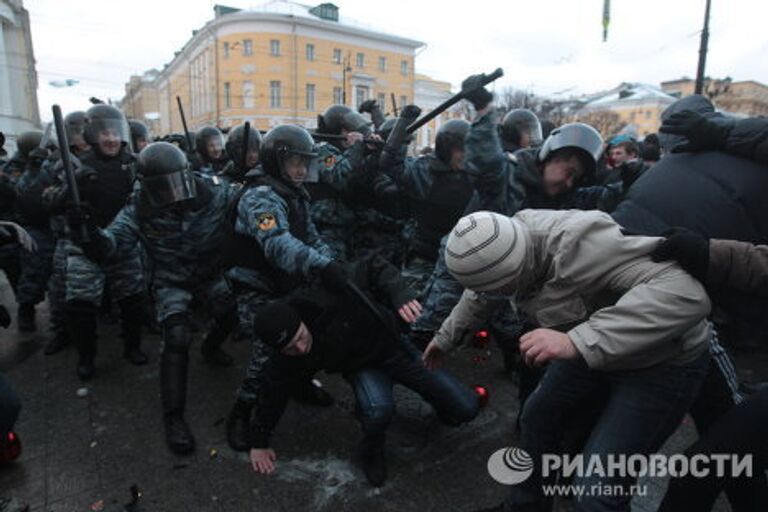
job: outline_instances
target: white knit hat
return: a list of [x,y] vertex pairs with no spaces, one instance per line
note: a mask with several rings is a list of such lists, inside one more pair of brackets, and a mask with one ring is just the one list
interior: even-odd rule
[[461,218],[451,232],[446,245],[445,258],[448,270],[464,287],[476,291],[487,291],[499,289],[518,276],[525,260],[526,248],[526,238],[524,234],[524,226],[514,218],[487,211],[479,211]]

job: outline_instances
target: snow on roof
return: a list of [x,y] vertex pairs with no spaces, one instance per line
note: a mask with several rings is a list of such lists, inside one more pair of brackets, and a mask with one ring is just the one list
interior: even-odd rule
[[658,87],[650,84],[638,83],[623,83],[614,89],[588,102],[586,107],[598,106],[625,101],[652,100],[656,100],[665,103],[671,103],[679,99],[666,93]]

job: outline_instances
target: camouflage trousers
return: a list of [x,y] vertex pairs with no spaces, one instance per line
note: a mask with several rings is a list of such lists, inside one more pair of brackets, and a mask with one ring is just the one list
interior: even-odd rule
[[173,315],[178,314],[189,314],[194,311],[196,306],[204,305],[206,311],[211,318],[221,318],[235,306],[235,297],[228,281],[222,275],[190,287],[183,287],[176,285],[163,283],[154,285],[153,294],[157,317],[157,321],[161,323]]
[[17,295],[17,302],[21,304],[30,304],[35,305],[45,300],[46,290],[53,271],[53,256],[56,245],[55,237],[49,229],[27,228],[28,232],[37,244],[37,249],[34,253],[22,249],[20,261],[21,273],[18,284]]
[[80,247],[66,239],[61,239],[57,242],[54,257],[55,286],[63,287],[63,294],[59,289],[55,292],[67,303],[76,302],[84,302],[98,307],[101,303],[106,283],[108,279],[112,296],[116,301],[145,292],[141,262],[137,248],[120,255],[117,259],[101,264],[95,262],[88,258]]
[[250,403],[255,402],[265,377],[264,367],[268,357],[265,345],[253,333],[254,314],[257,309],[278,298],[276,295],[267,294],[263,291],[244,288],[237,290],[237,301],[241,332],[246,333],[251,343],[251,356],[245,372],[244,380],[237,392],[237,400]]
[[435,262],[416,256],[411,256],[402,270],[401,275],[408,285],[410,289],[418,293],[420,301],[424,301],[427,296],[426,291],[426,285],[429,282],[435,267]]

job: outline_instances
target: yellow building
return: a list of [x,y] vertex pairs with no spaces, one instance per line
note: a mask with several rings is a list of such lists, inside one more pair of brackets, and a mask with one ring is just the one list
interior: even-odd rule
[[[439,105],[448,99],[454,94],[451,91],[451,84],[447,82],[435,80],[425,75],[419,74],[415,74],[415,99],[414,103],[422,109],[422,116],[427,114]],[[450,109],[442,113],[428,123],[417,132],[413,150],[418,151],[426,147],[434,148],[436,132],[442,125],[446,121],[460,116],[460,105],[456,104]]]
[[[711,98],[718,109],[733,113],[749,116],[768,116],[768,86],[756,81],[751,80],[735,82],[729,79],[709,79],[704,81],[704,94]],[[688,96],[694,93],[695,81],[687,78],[663,82],[661,86],[664,91],[678,97]]]
[[[576,114],[576,120],[591,122],[590,118],[599,119],[601,114],[610,115],[613,119],[606,120],[606,126],[613,126],[625,133],[641,139],[650,133],[657,132],[661,122],[661,112],[677,99],[664,92],[659,88],[648,84],[632,83],[623,83],[615,89],[590,98],[587,102]],[[617,133],[601,133],[606,138],[611,137]],[[596,124],[593,120],[591,124]]]
[[[159,134],[183,131],[176,96],[182,100],[190,131],[207,124],[225,128],[250,120],[262,131],[281,123],[295,123],[314,129],[319,114],[332,104],[343,103],[355,107],[366,99],[373,98],[391,109],[390,94],[394,95],[399,106],[414,101],[414,51],[423,46],[422,42],[369,30],[339,18],[338,7],[328,3],[309,7],[286,1],[276,0],[251,10],[240,10],[216,5],[215,17],[199,30],[161,71],[154,82],[158,94]],[[139,118],[142,112],[132,112]]]
[[161,130],[159,115],[159,100],[158,91],[156,87],[156,81],[159,73],[155,68],[146,72],[141,76],[135,75],[130,77],[129,81],[125,87],[126,94],[120,103],[120,107],[129,119],[135,119],[141,121],[147,125],[152,134],[159,134]]

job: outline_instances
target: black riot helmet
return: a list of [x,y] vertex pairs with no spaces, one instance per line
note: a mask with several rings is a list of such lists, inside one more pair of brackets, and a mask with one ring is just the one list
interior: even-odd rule
[[149,131],[147,126],[139,120],[128,120],[133,150],[138,153],[150,143],[149,136]]
[[[231,130],[228,134],[227,140],[225,146],[225,150],[228,157],[239,166],[242,159],[242,153],[244,144],[245,130],[245,125],[239,125]],[[259,130],[251,124],[248,137],[248,151],[254,151],[259,152],[261,147],[262,139]]]
[[522,148],[539,146],[543,141],[541,124],[536,114],[527,109],[521,108],[512,110],[505,115],[499,127],[499,133],[504,150],[511,151]]
[[190,170],[186,156],[177,146],[166,142],[156,142],[150,144],[143,149],[139,155],[137,176],[140,183],[141,195],[154,207],[162,207],[196,197],[196,187],[193,174]]
[[454,119],[448,121],[439,128],[436,135],[435,144],[435,154],[444,164],[450,164],[452,149],[458,149],[463,150],[464,146],[464,140],[469,130],[470,126],[469,122],[461,119]]
[[314,141],[308,131],[301,127],[293,125],[279,125],[268,132],[264,137],[261,149],[261,161],[263,170],[273,177],[284,180],[283,165],[286,159],[293,155],[298,155],[306,159],[306,164],[309,169],[310,160],[318,156],[314,149]]
[[591,126],[583,123],[569,123],[553,130],[544,142],[538,153],[539,162],[545,162],[558,151],[565,148],[574,148],[578,150],[585,167],[587,176],[593,176],[603,148],[603,139],[597,130]]
[[30,130],[20,134],[17,140],[17,146],[19,154],[23,160],[27,160],[34,149],[38,148],[43,137],[43,132],[38,130]]
[[107,133],[114,137],[117,137],[123,145],[127,145],[130,140],[130,130],[126,119],[123,113],[118,109],[110,105],[104,104],[98,104],[91,107],[86,113],[84,121],[84,133],[86,142],[92,146],[97,146],[98,142],[98,137],[100,133]]
[[358,132],[366,136],[370,133],[370,122],[365,119],[361,114],[344,105],[333,105],[326,110],[322,115],[318,115],[318,124],[317,131],[320,133],[338,135],[342,134],[342,130]]
[[222,154],[224,150],[224,137],[222,133],[218,128],[211,126],[205,126],[196,133],[194,141],[196,150],[206,163],[216,161],[222,158]]
[[5,136],[3,132],[0,132],[0,156],[6,156],[7,152],[3,147],[5,143]]
[[[376,132],[385,142],[387,140],[399,118],[397,117],[390,117],[385,120],[378,128]],[[415,135],[411,134],[406,137],[405,144],[409,144],[414,140],[414,136]]]
[[68,141],[70,146],[82,147],[87,144],[84,133],[86,120],[86,113],[83,111],[75,111],[66,115],[64,119],[64,123]]

